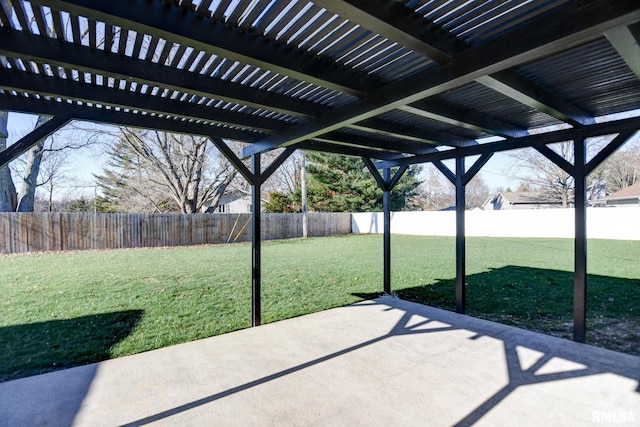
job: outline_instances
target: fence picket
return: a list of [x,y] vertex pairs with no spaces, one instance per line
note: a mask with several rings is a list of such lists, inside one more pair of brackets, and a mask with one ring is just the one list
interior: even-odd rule
[[[0,213],[0,253],[7,254],[11,253],[65,250],[107,249],[142,247],[177,246],[224,243],[230,238],[230,242],[251,241],[251,214],[196,214],[184,215],[162,214],[112,214],[90,213]],[[302,214],[280,214],[262,213],[262,240],[302,237]],[[309,215],[309,236],[351,233],[351,213],[315,213]]]

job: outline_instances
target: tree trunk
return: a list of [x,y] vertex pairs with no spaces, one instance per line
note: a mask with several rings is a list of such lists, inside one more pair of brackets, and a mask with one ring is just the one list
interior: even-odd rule
[[[17,200],[16,190],[9,167],[7,166],[0,169],[0,212],[12,212],[16,210]],[[0,111],[0,151],[4,150],[7,146],[7,140],[8,134],[7,130],[8,112],[4,111]]]
[[[33,212],[35,203],[35,194],[37,186],[37,182],[43,155],[44,153],[44,138],[28,151],[28,156],[23,175],[23,181],[20,192],[18,196],[18,201],[17,212]],[[48,118],[40,115],[36,124],[36,128],[48,120]]]

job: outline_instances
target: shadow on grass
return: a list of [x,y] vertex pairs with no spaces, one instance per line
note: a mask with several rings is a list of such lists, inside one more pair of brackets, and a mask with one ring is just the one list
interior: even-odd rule
[[63,320],[54,320],[38,323],[9,326],[0,328],[0,382],[7,381],[56,370],[102,361],[110,358],[110,349],[129,335],[142,318],[144,312],[140,310],[124,311],[92,315]]
[[[515,266],[506,266],[480,273],[468,275],[466,311],[468,315],[568,339],[572,338],[573,318],[573,272]],[[640,356],[640,280],[594,275],[587,275],[587,324],[588,330],[587,343],[610,349]],[[392,284],[392,290],[399,298],[455,312],[455,279],[442,279],[428,285],[394,289]],[[376,298],[381,293],[356,295],[364,299]]]

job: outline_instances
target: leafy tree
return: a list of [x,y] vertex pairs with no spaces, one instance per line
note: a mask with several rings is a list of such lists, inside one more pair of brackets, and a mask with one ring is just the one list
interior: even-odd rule
[[300,212],[301,210],[301,206],[295,204],[296,195],[292,193],[287,194],[281,191],[273,191],[269,193],[268,201],[263,205],[265,212],[278,213],[285,213]]

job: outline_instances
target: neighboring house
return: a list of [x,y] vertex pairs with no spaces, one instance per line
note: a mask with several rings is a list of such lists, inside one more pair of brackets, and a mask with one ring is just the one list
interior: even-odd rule
[[525,209],[536,209],[557,208],[562,207],[561,201],[552,198],[540,192],[500,192],[493,197],[489,199],[484,203],[482,208],[485,210],[502,210]]
[[603,199],[605,200],[606,206],[640,206],[640,182],[613,193]]
[[250,195],[235,193],[227,194],[222,196],[215,210],[211,206],[211,201],[205,202],[201,210],[206,213],[251,213],[251,207],[252,201]]

